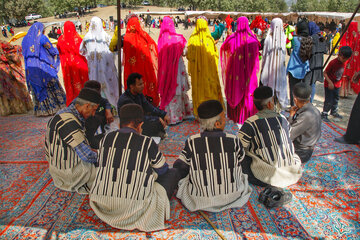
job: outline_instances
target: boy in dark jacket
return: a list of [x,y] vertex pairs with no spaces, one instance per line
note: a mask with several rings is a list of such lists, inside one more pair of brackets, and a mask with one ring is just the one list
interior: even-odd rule
[[[114,121],[114,117],[113,117],[111,104],[109,103],[107,99],[102,97],[98,108],[94,116],[89,117],[85,122],[85,127],[86,131],[85,132],[86,136],[89,141],[91,147],[95,149],[99,149],[99,143],[102,138],[105,134],[105,125],[110,123]],[[84,88],[89,88],[94,90],[100,93],[101,91],[101,85],[98,81],[90,80],[84,83]],[[101,134],[95,134],[100,126],[101,130]]]

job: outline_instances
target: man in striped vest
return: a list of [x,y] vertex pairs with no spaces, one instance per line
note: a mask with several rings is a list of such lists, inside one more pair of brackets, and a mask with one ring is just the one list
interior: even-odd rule
[[297,182],[302,177],[302,169],[300,159],[296,153],[290,135],[290,124],[284,116],[274,111],[274,104],[273,91],[270,87],[262,86],[255,89],[253,96],[255,105],[259,112],[246,120],[240,130],[238,135],[245,150],[245,158],[242,164],[243,171],[248,175],[250,183],[264,187],[269,185],[282,188],[286,187]]
[[234,135],[223,132],[226,123],[225,114],[221,103],[216,100],[209,100],[200,104],[198,108],[198,114],[200,121],[200,125],[203,131],[201,133],[190,136],[185,142],[185,146],[177,161],[174,164],[174,168],[177,168],[181,174],[182,179],[180,180],[177,195],[187,209],[191,211],[202,210],[213,212],[217,212],[231,208],[238,208],[246,204],[251,194],[252,190],[248,184],[247,175],[242,173],[241,162],[244,157],[244,151],[239,139]]
[[98,217],[111,226],[116,228],[128,230],[138,229],[142,231],[154,231],[166,228],[165,224],[165,220],[170,218],[170,205],[169,200],[172,196],[180,177],[178,173],[175,169],[169,169],[164,157],[158,149],[157,144],[149,137],[141,135],[144,115],[141,105],[132,103],[123,105],[119,110],[121,128],[117,131],[110,132],[100,141],[98,158],[99,164],[93,186],[90,192],[90,205]]
[[49,171],[53,179],[55,186],[66,191],[75,191],[81,194],[88,194],[95,176],[95,165],[97,162],[97,153],[92,150],[85,136],[84,122],[87,118],[94,115],[101,99],[100,94],[96,91],[87,88],[83,88],[74,102],[67,107],[61,110],[52,118],[48,121],[45,139],[45,149],[47,161],[49,162]]

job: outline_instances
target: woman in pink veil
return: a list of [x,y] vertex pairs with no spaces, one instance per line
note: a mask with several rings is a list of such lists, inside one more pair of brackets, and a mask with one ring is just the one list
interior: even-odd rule
[[190,115],[192,111],[187,92],[189,89],[188,76],[185,67],[182,55],[186,44],[186,41],[182,34],[176,34],[174,23],[170,17],[166,16],[163,20],[161,27],[158,43],[158,76],[159,92],[161,99],[160,108],[166,111],[170,118],[170,124],[175,124],[182,121],[185,118]]
[[237,21],[237,29],[235,33],[228,37],[221,47],[220,54],[222,73],[222,77],[225,89],[225,93],[227,101],[227,114],[229,118],[235,122],[242,124],[249,117],[253,115],[257,112],[253,102],[252,94],[258,86],[257,73],[259,69],[259,42],[256,37],[251,31],[249,27],[249,23],[247,17],[240,17]]

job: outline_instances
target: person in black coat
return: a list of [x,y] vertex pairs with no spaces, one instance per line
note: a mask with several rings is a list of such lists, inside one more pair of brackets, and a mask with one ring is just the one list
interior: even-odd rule
[[165,127],[169,124],[170,120],[166,112],[154,106],[147,100],[143,94],[144,84],[142,79],[142,75],[138,73],[133,73],[128,76],[127,82],[127,90],[119,97],[118,104],[118,111],[123,105],[131,103],[135,103],[141,106],[144,112],[144,123],[142,127],[142,134],[148,136],[157,136],[162,138],[166,137]]
[[[350,116],[346,132],[342,137],[336,138],[335,137],[335,141],[346,144],[360,144],[360,97],[360,93],[359,93],[354,103]],[[355,73],[352,80],[355,84],[356,83],[360,80],[360,71],[356,73]]]

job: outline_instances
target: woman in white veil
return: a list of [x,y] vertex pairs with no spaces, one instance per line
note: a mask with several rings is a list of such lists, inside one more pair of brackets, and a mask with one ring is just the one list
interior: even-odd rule
[[109,49],[109,45],[111,40],[110,36],[104,31],[102,21],[99,17],[94,17],[91,19],[89,31],[85,36],[80,47],[80,54],[86,57],[88,63],[89,73],[89,80],[95,80],[101,83],[102,92],[108,100],[113,106],[117,106],[117,101],[119,97],[118,79],[117,72],[114,61],[113,54]]
[[286,66],[285,62],[286,50],[286,38],[283,27],[283,22],[280,18],[276,18],[272,20],[269,32],[266,38],[264,43],[262,63],[262,70],[260,78],[261,83],[265,86],[271,87],[274,91],[274,94],[283,109],[287,107],[288,103],[288,90],[286,74]]

